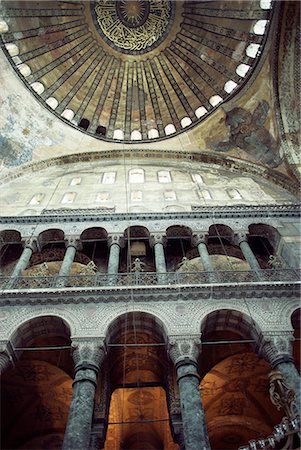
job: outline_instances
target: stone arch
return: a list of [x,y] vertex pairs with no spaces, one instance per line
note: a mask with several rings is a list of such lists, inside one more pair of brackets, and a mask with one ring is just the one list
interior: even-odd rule
[[64,242],[65,236],[64,231],[60,229],[48,229],[46,230],[41,232],[38,236],[38,242],[41,249],[51,242],[55,242],[60,243]]
[[210,255],[218,255],[222,260],[223,258],[227,261],[221,261],[221,265],[228,265],[224,263],[229,262],[231,267],[231,262],[227,260],[230,257],[237,258],[241,260],[245,260],[239,246],[235,242],[233,229],[229,226],[225,224],[212,224],[209,228],[207,238],[208,251]]
[[269,263],[269,257],[272,255],[277,255],[277,252],[281,237],[277,229],[270,225],[262,223],[254,223],[249,225],[248,230],[249,228],[248,242],[253,252],[256,256],[262,268],[271,268],[268,263]]
[[166,245],[165,249],[167,270],[170,271],[176,271],[180,267],[182,263],[189,263],[189,260],[192,259],[198,255],[197,251],[192,244],[192,231],[190,227],[183,225],[176,224],[171,226],[166,229]]
[[120,268],[121,272],[128,272],[132,271],[135,264],[134,262],[137,258],[140,260],[141,268],[143,272],[152,272],[155,270],[153,250],[150,244],[150,233],[147,227],[137,225],[133,225],[124,230],[123,237],[123,241],[124,245],[121,251],[120,262]]
[[0,262],[1,272],[5,275],[10,273],[13,265],[17,259],[21,256],[23,249],[21,234],[18,230],[11,229],[13,230],[2,230],[0,233]]
[[101,227],[93,227],[83,230],[80,236],[81,246],[81,253],[87,256],[90,260],[90,266],[83,270],[90,270],[91,274],[95,271],[106,272],[108,259],[108,235],[107,230]]

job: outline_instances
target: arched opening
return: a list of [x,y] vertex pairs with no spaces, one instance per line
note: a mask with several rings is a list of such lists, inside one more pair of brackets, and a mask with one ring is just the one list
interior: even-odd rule
[[[262,224],[253,224],[249,226],[249,231],[248,242],[262,269],[269,269],[285,267],[285,263],[282,259],[277,253],[278,246],[280,241],[280,235],[278,231],[274,228],[268,225]],[[275,256],[277,260],[274,264],[275,268],[271,262],[271,256]]]
[[12,272],[15,265],[21,255],[23,250],[23,246],[21,240],[21,235],[19,231],[15,230],[4,230],[0,232],[0,240],[1,244],[0,251],[0,264],[1,272],[2,276],[9,276]]
[[91,274],[96,272],[100,272],[104,273],[107,271],[108,251],[108,239],[107,232],[104,228],[93,227],[83,231],[80,238],[82,246],[81,252],[90,259],[89,265],[90,263]]
[[167,342],[165,332],[161,322],[152,315],[140,312],[135,312],[119,316],[110,326],[106,337],[108,350],[110,390],[112,392],[109,411],[109,422],[106,441],[104,446],[105,450],[112,449],[154,449],[158,450],[167,448],[173,450],[179,449],[177,445],[173,442],[170,429],[168,410],[165,390],[166,384],[167,361],[166,346]]
[[1,381],[1,440],[2,448],[25,449],[40,449],[51,450],[61,448],[68,416],[72,393],[72,382],[73,362],[70,356],[70,329],[60,317],[42,316],[30,320],[23,324],[12,336],[10,341],[16,361],[15,367],[3,374]]
[[202,351],[199,364],[202,377],[200,388],[206,419],[208,433],[212,450],[231,450],[247,444],[249,440],[267,437],[273,430],[274,426],[281,421],[282,415],[271,402],[269,396],[269,373],[271,369],[270,365],[254,353],[255,345],[260,331],[254,320],[239,311],[225,310],[214,311],[204,318],[201,328],[202,334]]
[[197,250],[192,246],[191,241],[192,233],[190,228],[184,226],[176,225],[169,227],[166,231],[166,235],[167,241],[165,249],[166,259],[167,271],[174,272],[178,270],[182,270],[189,271],[189,261],[197,256]]
[[106,130],[107,130],[105,126],[99,125],[96,129],[95,134],[105,136],[106,134]]
[[151,272],[155,271],[155,266],[154,261],[153,250],[150,245],[150,235],[148,229],[142,226],[134,226],[127,228],[124,232],[124,246],[121,250],[120,267],[120,272]]

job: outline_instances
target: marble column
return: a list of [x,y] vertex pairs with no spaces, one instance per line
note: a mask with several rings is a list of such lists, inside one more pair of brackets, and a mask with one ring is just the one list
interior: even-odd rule
[[111,285],[115,285],[117,282],[117,276],[119,268],[120,258],[121,242],[121,238],[118,234],[113,236],[109,237],[109,255],[108,262],[107,273],[109,276],[108,283]]
[[87,339],[76,339],[72,341],[73,353],[72,355],[75,363],[75,377],[73,383],[73,391],[67,424],[64,437],[62,450],[88,450],[89,446],[94,405],[94,398],[97,382],[97,377],[99,369],[105,358],[105,353],[103,340]]
[[251,269],[251,270],[256,271],[255,272],[259,279],[261,278],[260,273],[261,275],[261,268],[256,258],[247,241],[247,237],[245,233],[238,233],[236,236],[237,242],[243,254],[245,259],[249,265]]
[[210,450],[210,446],[206,427],[205,418],[199,386],[200,379],[197,366],[197,358],[199,350],[200,342],[193,337],[173,338],[171,336],[169,353],[172,360],[175,365],[179,390],[183,426],[185,450]]
[[0,342],[0,377],[8,370],[14,367],[14,364],[12,355],[10,351],[9,352],[8,343],[6,342]]
[[21,275],[22,271],[26,269],[29,263],[31,257],[33,253],[36,249],[36,241],[31,239],[25,242],[25,246],[21,255],[18,261],[13,270],[12,274],[10,275],[10,279],[6,286],[7,289],[13,288],[17,278]]
[[212,263],[210,255],[209,255],[206,243],[206,236],[203,234],[194,234],[192,238],[192,244],[197,247],[198,251],[204,270],[209,273],[208,281],[212,282],[217,281],[217,273],[214,269]]
[[71,269],[79,244],[79,238],[75,238],[71,237],[73,238],[68,238],[67,245],[63,261],[62,262],[58,276],[57,282],[56,283],[56,287],[64,287],[67,283],[67,278],[70,273]]
[[300,416],[301,410],[301,397],[300,393],[301,383],[300,377],[295,365],[292,355],[292,343],[294,340],[293,333],[290,331],[279,332],[262,332],[262,338],[259,350],[259,354],[265,358],[270,364],[273,370],[279,371],[282,375],[286,385],[293,389],[295,393],[295,403],[296,411]]
[[153,246],[154,252],[155,261],[156,273],[158,274],[157,278],[160,285],[166,283],[166,275],[167,271],[165,255],[164,248],[164,237],[161,235],[156,235],[151,237],[151,245]]

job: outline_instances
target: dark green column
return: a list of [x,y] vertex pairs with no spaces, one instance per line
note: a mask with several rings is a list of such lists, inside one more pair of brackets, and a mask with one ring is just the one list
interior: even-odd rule
[[97,381],[97,374],[105,356],[103,341],[88,340],[72,341],[72,346],[74,346],[73,357],[75,364],[75,376],[73,384],[73,391],[71,403],[65,435],[62,450],[88,450],[89,446],[94,405],[94,398]]

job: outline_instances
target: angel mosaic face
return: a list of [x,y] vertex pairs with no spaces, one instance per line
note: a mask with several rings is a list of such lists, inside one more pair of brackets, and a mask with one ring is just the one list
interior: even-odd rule
[[169,30],[173,20],[174,5],[171,1],[163,0],[151,0],[147,1],[141,0],[97,0],[91,3],[91,11],[99,33],[103,39],[115,49],[128,54],[146,53],[156,47],[162,42]]

